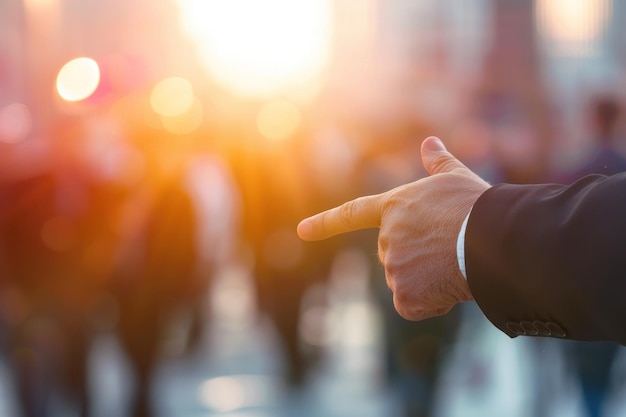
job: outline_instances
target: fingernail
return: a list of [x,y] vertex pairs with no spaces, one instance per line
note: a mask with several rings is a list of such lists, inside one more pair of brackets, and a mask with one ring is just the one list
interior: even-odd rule
[[434,137],[430,137],[425,140],[424,147],[428,150],[434,152],[447,151],[442,141],[438,138],[433,136]]

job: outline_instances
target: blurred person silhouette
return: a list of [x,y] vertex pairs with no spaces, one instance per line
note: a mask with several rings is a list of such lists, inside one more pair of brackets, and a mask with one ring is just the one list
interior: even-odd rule
[[560,180],[569,183],[591,174],[612,175],[626,171],[626,156],[620,150],[620,145],[626,140],[623,133],[619,128],[622,117],[622,105],[616,97],[608,94],[602,94],[591,97],[587,113],[591,128],[592,148],[587,154],[589,156],[582,160],[569,172],[561,175]]
[[164,348],[174,327],[184,325],[180,318],[189,320],[188,332],[183,332],[182,350],[173,353],[184,355],[196,353],[198,348],[205,348],[205,322],[210,320],[208,304],[213,279],[219,268],[230,262],[234,252],[238,206],[233,183],[226,166],[215,154],[197,151],[185,139],[155,131],[133,133],[132,140],[143,158],[141,176],[133,188],[133,194],[127,199],[123,219],[123,239],[111,288],[119,304],[119,315],[116,332],[134,375],[135,387],[130,406],[134,417],[148,417],[156,414],[153,392],[156,372],[166,358]]
[[[560,175],[559,181],[569,184],[591,174],[613,175],[626,171],[626,156],[619,152],[618,147],[619,143],[625,139],[618,129],[622,113],[622,107],[619,101],[615,96],[608,94],[599,94],[591,97],[588,104],[587,118],[590,123],[593,146],[587,157],[581,161],[570,171]],[[617,358],[624,348],[617,343],[601,342],[591,344],[577,341],[566,341],[563,346],[564,351],[568,365],[581,385],[583,401],[586,414],[590,417],[599,417],[603,415],[611,391],[614,366]]]
[[204,275],[201,288],[205,295],[195,299],[193,303],[188,303],[191,323],[185,349],[189,354],[198,353],[198,349],[206,349],[211,343],[208,324],[211,320],[210,293],[217,275],[240,263],[239,244],[241,213],[241,196],[231,170],[223,156],[215,149],[196,151],[187,161],[184,178],[185,189],[191,196],[194,210],[197,216],[196,241],[200,273]]
[[[0,315],[7,332],[6,354],[16,388],[18,409],[24,417],[42,417],[55,415],[58,410],[53,404],[65,403],[80,416],[88,416],[90,409],[87,360],[93,335],[97,330],[118,244],[117,231],[113,227],[123,199],[123,188],[109,176],[103,166],[85,157],[92,142],[85,134],[84,126],[71,119],[59,121],[59,127],[48,140],[49,152],[44,155],[34,154],[30,163],[40,164],[41,169],[18,175],[2,182],[0,193],[0,285]],[[111,153],[99,153],[99,161],[118,157],[116,144],[111,144]]]
[[304,129],[291,137],[281,141],[271,140],[254,134],[238,136],[237,141],[233,144],[231,165],[241,194],[242,210],[241,242],[242,249],[250,262],[260,320],[264,315],[269,318],[277,334],[283,353],[284,363],[283,376],[288,388],[299,389],[304,386],[315,367],[320,354],[316,346],[306,345],[301,337],[300,329],[303,301],[308,291],[328,278],[334,254],[334,243],[306,245],[297,236],[294,228],[300,217],[316,210],[327,200],[320,197],[319,190],[311,180],[306,154],[302,152],[302,143],[308,139]]
[[[487,180],[497,182],[520,183],[535,183],[545,179],[548,172],[548,145],[552,137],[553,122],[549,119],[550,111],[547,105],[547,99],[536,97],[531,93],[526,94],[486,89],[476,93],[472,100],[470,113],[486,132],[489,144],[490,166]],[[471,144],[476,139],[468,138]]]
[[7,331],[7,353],[17,387],[19,407],[25,417],[53,416],[59,410],[54,405],[58,397],[84,417],[91,412],[88,359],[93,338],[100,331],[115,332],[134,375],[135,387],[130,393],[131,414],[137,417],[154,415],[152,391],[156,369],[163,359],[163,347],[172,325],[181,325],[172,318],[184,311],[194,315],[193,330],[204,327],[208,290],[216,267],[226,261],[231,250],[237,211],[224,165],[210,155],[189,156],[180,140],[151,134],[128,141],[112,120],[96,118],[63,121],[51,141],[51,152],[39,162],[46,167],[39,172],[16,175],[3,181],[0,188],[0,250],[1,318]]
[[162,179],[157,190],[149,190],[147,195],[130,199],[130,204],[134,204],[133,221],[128,226],[120,267],[114,278],[114,292],[119,303],[119,317],[116,332],[134,375],[135,386],[130,406],[134,417],[146,417],[154,415],[152,389],[157,368],[162,359],[162,347],[174,313],[187,302],[193,304],[196,297],[206,294],[202,291],[202,280],[196,268],[198,255],[195,240],[197,221],[190,195],[185,189],[176,174],[170,178]]

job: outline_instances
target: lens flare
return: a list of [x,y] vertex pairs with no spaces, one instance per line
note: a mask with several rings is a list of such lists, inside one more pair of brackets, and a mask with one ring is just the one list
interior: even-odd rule
[[61,98],[67,101],[74,102],[84,100],[92,95],[96,90],[100,82],[100,70],[96,61],[90,58],[84,57],[80,57],[67,62],[58,73],[56,83],[57,91]]

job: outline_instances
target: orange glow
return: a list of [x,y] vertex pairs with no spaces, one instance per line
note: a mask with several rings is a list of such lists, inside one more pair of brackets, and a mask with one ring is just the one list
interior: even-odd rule
[[294,134],[300,126],[302,118],[299,110],[293,103],[283,100],[275,100],[265,104],[258,113],[257,118],[257,126],[260,133],[265,137],[272,140],[283,140],[288,138]]
[[71,60],[62,67],[57,76],[56,85],[58,93],[64,100],[72,102],[84,100],[92,95],[97,88],[100,82],[100,70],[97,62],[90,58],[82,57]]
[[67,219],[60,217],[56,217],[47,221],[42,228],[41,233],[41,238],[44,244],[50,249],[57,252],[61,252],[69,248],[73,243],[75,238],[72,224]]
[[58,0],[25,0],[24,3],[25,8],[29,10],[40,9],[48,9],[59,6],[58,5]]
[[181,135],[193,133],[195,131],[201,126],[204,118],[204,114],[202,105],[200,101],[194,98],[194,99],[189,107],[184,113],[168,117],[164,116],[162,119],[162,125],[170,133]]
[[191,83],[184,78],[176,77],[170,77],[160,81],[153,89],[150,98],[151,105],[154,111],[160,115],[169,117],[182,115],[190,110],[194,104],[194,98],[193,89]]
[[31,113],[26,105],[19,103],[14,103],[0,109],[0,142],[11,143],[16,143],[25,139],[32,130],[33,121]]
[[208,69],[218,82],[237,93],[245,96],[266,97],[314,81],[324,69],[329,58],[333,15],[332,0],[178,0],[184,27],[196,43]]

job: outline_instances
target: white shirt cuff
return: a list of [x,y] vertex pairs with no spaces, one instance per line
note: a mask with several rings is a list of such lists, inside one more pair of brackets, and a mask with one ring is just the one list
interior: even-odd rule
[[466,267],[465,262],[465,250],[464,246],[465,240],[465,234],[469,217],[471,213],[471,208],[470,211],[465,218],[462,224],[457,240],[457,257],[460,270],[465,279],[467,279]]

